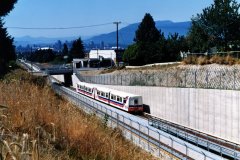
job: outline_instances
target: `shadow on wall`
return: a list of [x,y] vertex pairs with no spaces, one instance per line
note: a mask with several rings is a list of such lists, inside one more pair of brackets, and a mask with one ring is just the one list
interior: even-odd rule
[[150,110],[150,106],[145,104],[143,104],[143,112],[145,112],[149,114],[151,113]]

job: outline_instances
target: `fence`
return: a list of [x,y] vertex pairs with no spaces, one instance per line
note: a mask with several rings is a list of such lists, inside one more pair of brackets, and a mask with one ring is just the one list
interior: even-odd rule
[[[160,131],[153,129],[152,128],[132,119],[132,118],[118,112],[113,111],[105,106],[98,103],[66,88],[53,84],[52,86],[55,91],[59,94],[65,96],[73,103],[90,113],[93,113],[99,116],[108,120],[108,124],[112,127],[117,127],[121,128],[126,138],[127,138],[143,148],[156,155],[165,159],[171,159],[175,157],[174,159],[208,159],[210,160],[219,158],[220,157],[205,153],[202,151],[192,146],[182,142],[176,139],[169,135],[167,135]],[[167,156],[172,155],[174,156]]]
[[130,72],[126,74],[109,74],[93,76],[85,76],[77,75],[84,81],[89,83],[109,85],[113,85],[136,86],[154,86],[169,87],[192,88],[220,89],[233,90],[240,90],[240,68],[234,69],[220,69],[212,71],[206,70],[199,70],[195,69],[189,70],[159,71],[150,73],[134,72]]

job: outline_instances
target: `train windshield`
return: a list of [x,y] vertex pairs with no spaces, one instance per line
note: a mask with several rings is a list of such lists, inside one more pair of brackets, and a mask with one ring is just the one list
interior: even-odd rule
[[134,105],[138,105],[138,99],[134,99]]
[[142,101],[141,97],[131,97],[130,100],[130,104],[128,105],[134,106],[138,105],[142,105]]

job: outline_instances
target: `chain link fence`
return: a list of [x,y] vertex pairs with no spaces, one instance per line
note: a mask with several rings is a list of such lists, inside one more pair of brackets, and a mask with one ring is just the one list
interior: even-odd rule
[[86,82],[91,83],[109,85],[113,85],[136,86],[153,86],[170,87],[193,88],[219,89],[234,90],[240,90],[240,69],[228,69],[208,70],[204,70],[190,69],[188,70],[161,71],[150,73],[137,72],[124,74],[110,74],[91,76],[83,76],[79,74],[77,76],[82,80]]

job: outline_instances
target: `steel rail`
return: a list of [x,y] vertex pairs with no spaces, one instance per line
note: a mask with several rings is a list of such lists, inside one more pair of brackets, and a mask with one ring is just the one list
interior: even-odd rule
[[164,131],[179,138],[203,148],[211,152],[216,153],[221,156],[223,156],[227,158],[235,159],[240,159],[240,145],[236,143],[225,140],[219,137],[214,136],[194,129],[181,125],[175,123],[158,117],[153,116],[149,114],[144,115],[148,117],[148,121],[149,125]]

